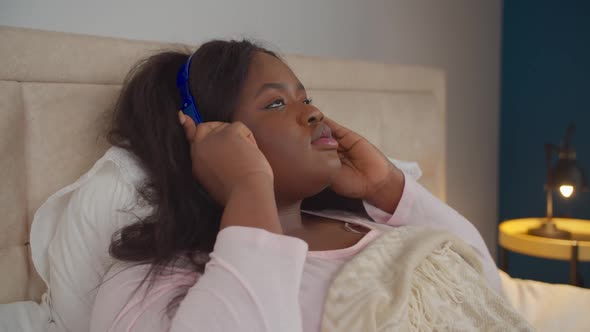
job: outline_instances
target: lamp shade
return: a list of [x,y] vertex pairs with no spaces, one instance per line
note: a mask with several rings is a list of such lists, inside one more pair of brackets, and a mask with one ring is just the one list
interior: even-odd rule
[[575,159],[566,159],[560,159],[551,170],[549,174],[548,184],[549,188],[554,189],[564,185],[572,186],[575,192],[589,189],[588,188],[587,181],[584,172],[578,165]]

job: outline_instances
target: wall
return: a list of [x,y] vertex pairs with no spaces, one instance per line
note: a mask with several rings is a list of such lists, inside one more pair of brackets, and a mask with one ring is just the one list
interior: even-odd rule
[[499,96],[499,59],[501,8],[501,0],[478,1],[464,0],[433,1],[429,0],[304,0],[298,1],[274,0],[229,1],[179,0],[161,1],[149,0],[121,1],[109,0],[88,2],[59,0],[0,0],[0,24],[100,35],[142,39],[198,43],[213,37],[252,37],[268,41],[285,53],[364,59],[389,63],[429,65],[444,69],[448,76],[448,202],[474,223],[482,233],[492,252],[496,250]]
[[[507,219],[545,215],[546,200],[543,188],[546,178],[544,143],[560,144],[569,123],[573,121],[577,126],[573,144],[577,151],[578,159],[588,177],[590,170],[590,102],[588,98],[590,71],[590,2],[581,0],[551,1],[535,1],[534,7],[530,2],[518,1],[507,1],[504,8],[502,72],[501,148],[500,205],[500,219]],[[568,263],[552,261],[511,254],[509,258],[509,273],[516,277],[537,279],[550,282],[568,283],[569,279]],[[590,219],[590,193],[582,193],[573,199],[565,201],[555,194],[554,215]],[[581,267],[586,286],[590,286],[590,263]]]

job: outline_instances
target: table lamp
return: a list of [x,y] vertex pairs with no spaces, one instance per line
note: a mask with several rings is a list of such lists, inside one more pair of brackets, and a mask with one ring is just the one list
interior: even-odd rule
[[[547,195],[547,214],[546,219],[540,227],[528,230],[528,234],[543,237],[563,239],[571,239],[571,234],[567,231],[558,229],[552,220],[553,216],[553,199],[552,194],[553,190],[558,190],[562,197],[568,199],[576,195],[577,192],[588,190],[587,182],[583,171],[578,165],[576,158],[576,153],[571,144],[571,140],[576,128],[573,123],[568,128],[561,146],[556,146],[552,144],[545,144],[546,161],[547,169],[547,182],[545,188]],[[553,166],[552,159],[554,152],[558,157],[557,161]]]

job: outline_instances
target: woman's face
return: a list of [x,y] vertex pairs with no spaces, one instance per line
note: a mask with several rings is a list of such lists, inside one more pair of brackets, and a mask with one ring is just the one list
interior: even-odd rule
[[331,138],[330,130],[323,122],[324,115],[310,103],[304,87],[290,69],[280,60],[266,53],[258,52],[253,58],[249,70],[248,77],[240,94],[233,120],[243,122],[253,133],[259,147],[269,162],[273,170],[275,179],[275,191],[278,200],[301,200],[319,192],[331,184],[341,165],[337,150],[337,142]]

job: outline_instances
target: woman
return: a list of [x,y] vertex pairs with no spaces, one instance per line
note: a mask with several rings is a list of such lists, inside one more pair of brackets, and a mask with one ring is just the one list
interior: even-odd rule
[[181,95],[176,85],[177,74],[189,58],[189,53],[167,52],[153,56],[139,65],[130,75],[117,104],[110,142],[126,149],[140,160],[149,180],[141,190],[142,198],[155,209],[148,217],[121,230],[112,240],[111,255],[125,264],[114,267],[99,290],[92,316],[91,331],[319,331],[323,301],[330,282],[340,267],[381,233],[358,217],[336,213],[314,213],[302,211],[302,202],[327,209],[325,194],[329,194],[338,205],[345,199],[360,201],[373,222],[395,226],[409,224],[428,225],[455,233],[474,248],[482,260],[489,285],[499,291],[500,284],[495,266],[480,236],[471,224],[393,166],[379,150],[359,135],[327,118],[312,103],[304,87],[287,65],[274,53],[246,41],[212,41],[201,46],[190,59],[189,87],[204,122],[196,126],[192,118],[178,111],[182,106]]

